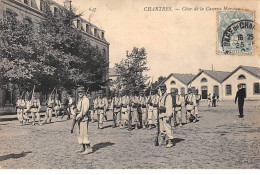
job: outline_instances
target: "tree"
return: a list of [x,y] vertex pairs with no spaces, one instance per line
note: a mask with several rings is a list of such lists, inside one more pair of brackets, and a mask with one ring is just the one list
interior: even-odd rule
[[145,83],[148,78],[148,76],[143,74],[150,69],[146,66],[147,62],[147,54],[145,50],[145,48],[141,48],[141,49],[134,47],[130,54],[129,55],[129,51],[127,51],[126,58],[121,60],[120,63],[115,64],[116,69],[117,71],[116,72],[120,75],[115,81],[119,88],[121,87],[123,91],[124,90],[139,91],[145,87]]

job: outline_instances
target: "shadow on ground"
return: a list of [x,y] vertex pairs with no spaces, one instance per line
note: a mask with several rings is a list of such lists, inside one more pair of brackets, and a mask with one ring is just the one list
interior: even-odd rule
[[93,152],[95,152],[100,149],[105,148],[105,147],[114,145],[114,143],[108,142],[100,142],[102,143],[95,144],[93,147]]
[[173,145],[175,145],[180,142],[186,140],[184,139],[178,138],[174,138],[172,141]]
[[2,156],[0,156],[0,161],[8,160],[9,159],[13,159],[11,158],[16,159],[23,157],[24,157],[28,154],[33,152],[29,151],[28,152],[24,152],[17,154],[10,154]]

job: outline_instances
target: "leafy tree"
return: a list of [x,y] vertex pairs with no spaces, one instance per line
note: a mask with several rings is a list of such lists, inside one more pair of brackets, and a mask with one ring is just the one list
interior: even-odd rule
[[124,90],[139,91],[145,87],[145,83],[148,78],[149,77],[143,74],[150,69],[146,66],[147,62],[147,54],[145,50],[145,48],[141,48],[141,49],[134,47],[130,54],[129,54],[128,50],[127,53],[126,58],[121,60],[120,62],[115,65],[117,72],[120,76],[115,80],[115,83]]

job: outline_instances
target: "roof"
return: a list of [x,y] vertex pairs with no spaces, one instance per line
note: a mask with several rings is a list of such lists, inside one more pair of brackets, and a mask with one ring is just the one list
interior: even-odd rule
[[226,77],[223,81],[227,79],[236,72],[240,69],[242,69],[246,71],[252,75],[256,77],[260,78],[260,69],[259,67],[245,66],[239,65],[241,66],[239,66]]
[[116,67],[111,67],[113,68],[109,68],[109,76],[119,76],[118,72],[117,74],[116,71]]
[[164,83],[172,76],[174,77],[183,83],[183,84],[188,85],[191,80],[196,76],[192,74],[183,74],[175,73],[171,73],[167,78],[160,83],[157,87]]

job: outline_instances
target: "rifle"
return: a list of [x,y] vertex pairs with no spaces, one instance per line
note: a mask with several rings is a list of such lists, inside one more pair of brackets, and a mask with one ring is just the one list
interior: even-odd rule
[[[157,124],[156,122],[157,126],[157,129],[155,141],[155,146],[159,146],[159,141],[160,127],[160,123],[159,112],[159,108],[157,111]],[[159,103],[158,101],[158,105],[159,107]]]

